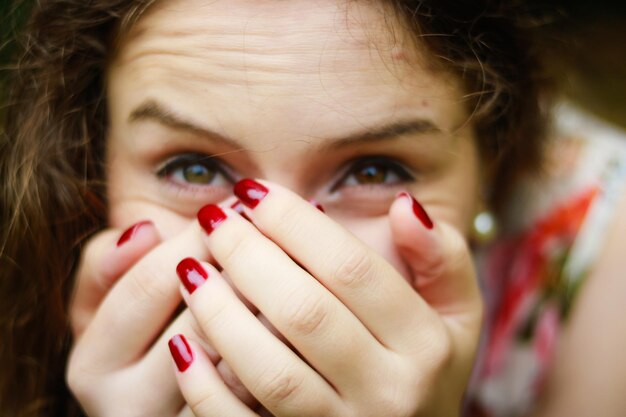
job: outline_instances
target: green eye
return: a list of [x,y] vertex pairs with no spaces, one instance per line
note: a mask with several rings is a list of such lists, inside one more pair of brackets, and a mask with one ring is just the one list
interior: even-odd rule
[[157,175],[160,177],[167,178],[177,183],[192,185],[221,185],[231,184],[235,182],[220,162],[214,158],[203,154],[190,153],[176,156],[165,163],[163,167],[158,170]]
[[216,175],[215,171],[204,165],[200,164],[194,164],[192,165],[184,166],[178,169],[182,172],[176,172],[176,170],[172,173],[174,177],[175,176],[179,175],[187,182],[193,184],[207,184],[211,183]]

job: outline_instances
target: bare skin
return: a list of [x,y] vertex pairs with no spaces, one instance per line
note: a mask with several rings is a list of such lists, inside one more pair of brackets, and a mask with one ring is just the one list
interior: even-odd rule
[[[94,264],[119,264],[104,280],[114,286],[100,286],[99,297],[74,303],[77,341],[67,376],[76,395],[91,415],[146,414],[189,415],[180,390],[196,415],[238,415],[233,409],[284,416],[297,404],[301,415],[379,415],[383,409],[392,415],[456,415],[477,344],[482,310],[469,253],[463,239],[477,205],[480,170],[472,128],[459,84],[446,73],[433,72],[425,55],[403,35],[403,27],[377,5],[331,1],[308,2],[182,1],[158,2],[123,39],[107,73],[110,120],[107,161],[110,232],[105,232],[89,247],[78,278],[80,294],[90,293]],[[356,299],[345,300],[340,289],[326,286],[318,295],[335,314],[333,334],[359,334],[355,344],[371,354],[362,357],[344,349],[321,351],[284,327],[290,301],[274,293],[277,312],[262,302],[273,293],[247,287],[251,277],[236,271],[236,264],[219,257],[226,279],[232,275],[233,287],[264,326],[257,328],[254,321],[232,322],[239,335],[264,334],[247,344],[259,348],[246,354],[203,318],[206,313],[192,307],[171,323],[170,317],[181,300],[175,273],[176,263],[186,256],[211,261],[228,243],[227,231],[222,233],[222,243],[210,243],[193,218],[203,205],[228,200],[234,182],[244,177],[263,178],[271,191],[295,208],[283,218],[295,217],[327,231],[316,244],[294,248],[289,234],[260,214],[248,213],[266,237],[229,211],[229,227],[248,227],[244,232],[260,241],[254,252],[236,254],[246,260],[268,245],[277,245],[276,276],[297,266],[279,253],[297,251],[299,258],[308,258],[334,242],[344,242],[341,257],[321,257],[305,267],[312,274],[302,276],[301,289],[330,279],[326,271],[355,261],[349,254],[360,253],[382,272],[372,277],[358,273],[353,283],[372,281]],[[198,354],[196,381],[210,382],[225,392],[239,391],[219,405],[203,398],[211,392],[189,392],[190,380],[175,379],[165,342],[174,332],[187,334]],[[277,382],[250,373],[256,369],[247,365],[252,353],[264,354],[278,348],[284,365],[303,372],[289,376],[300,381],[294,401],[279,401],[268,387]],[[358,375],[379,375],[378,385],[359,378],[342,382],[317,357],[344,364]],[[113,248],[123,229],[145,218],[155,223],[125,247]],[[376,321],[361,315],[359,305],[381,317],[395,317],[386,323],[392,348],[380,346]],[[413,214],[410,200],[395,197],[402,190],[416,197],[436,224],[431,231]],[[282,338],[261,329],[278,328],[310,365],[288,354]],[[391,291],[383,304],[366,304],[382,287]],[[327,214],[309,211],[311,198],[322,204]],[[243,311],[239,301],[224,294],[234,311]],[[402,330],[407,326],[422,329],[412,337]],[[222,281],[219,273],[212,269],[214,285]],[[330,380],[344,388],[323,385]],[[416,388],[429,395],[415,396]]]
[[[474,140],[457,82],[444,74],[431,72],[427,57],[406,41],[400,25],[389,24],[376,6],[327,1],[256,2],[248,1],[179,1],[160,1],[122,41],[119,55],[112,61],[108,81],[111,119],[108,160],[111,229],[94,239],[85,252],[73,312],[75,331],[80,338],[70,365],[69,380],[82,403],[92,415],[146,415],[192,415],[177,386],[198,406],[208,393],[189,391],[190,381],[200,381],[236,395],[228,399],[230,406],[253,413],[264,413],[233,371],[204,339],[212,328],[200,329],[191,313],[204,314],[183,291],[192,308],[171,324],[169,316],[181,299],[173,268],[183,255],[212,260],[212,246],[193,219],[200,206],[229,199],[233,181],[245,177],[262,178],[287,187],[306,199],[316,199],[326,208],[328,217],[363,241],[416,289],[433,254],[423,249],[424,232],[406,205],[394,198],[401,189],[415,195],[438,225],[459,236],[467,232],[476,204],[480,178]],[[625,407],[622,392],[626,371],[616,371],[621,361],[600,361],[596,358],[618,357],[626,344],[626,333],[615,318],[623,316],[624,215],[620,215],[607,242],[607,247],[582,292],[565,334],[540,416],[621,416]],[[116,336],[134,334],[141,342],[122,363],[111,363],[95,371],[84,367],[94,356],[94,348],[112,337],[110,322],[123,323],[120,307],[125,305],[144,306],[146,317],[159,316],[140,337],[124,324]],[[393,135],[333,147],[339,138],[391,123],[415,119],[428,120],[436,129],[415,129],[399,138]],[[183,332],[197,354],[195,377],[173,372],[165,343],[171,335]],[[214,156],[229,166],[230,179],[193,160],[156,176],[170,158],[189,151]],[[397,172],[374,161],[353,168],[350,161],[375,154],[401,162],[414,177],[400,180]],[[124,228],[144,218],[155,222],[125,246],[115,249],[115,243]],[[118,361],[128,345],[105,344],[100,352]],[[436,407],[448,398],[444,396],[412,404],[414,410]],[[448,381],[452,372],[434,371],[432,387]],[[467,250],[457,247],[438,262],[445,266]],[[463,351],[469,356],[478,326],[471,327]],[[471,265],[466,263],[452,280],[471,279]],[[480,303],[475,300],[468,312],[475,319],[480,316]],[[455,368],[461,376],[469,372],[469,359]],[[421,287],[422,298],[433,307],[434,299]],[[218,284],[220,275],[205,263]],[[421,326],[437,326],[435,317]],[[364,408],[368,403],[364,400],[350,403]],[[203,175],[191,175],[194,165]],[[454,300],[467,300],[460,292]],[[234,144],[218,137],[235,138]],[[599,322],[607,330],[597,332]],[[463,384],[464,375],[453,382]],[[425,369],[411,368],[417,374]]]

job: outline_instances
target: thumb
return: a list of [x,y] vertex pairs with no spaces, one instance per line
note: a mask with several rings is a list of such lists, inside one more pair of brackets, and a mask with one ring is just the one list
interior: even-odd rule
[[482,311],[482,304],[473,263],[467,243],[461,234],[453,227],[446,223],[433,221],[417,200],[408,193],[404,192],[399,194],[390,209],[389,216],[392,237],[401,257],[407,265],[410,272],[410,282],[423,299],[441,315],[453,315]]
[[75,277],[74,291],[70,303],[70,320],[74,338],[79,337],[92,318],[104,297],[121,276],[140,258],[159,243],[161,239],[153,223],[149,221],[143,221],[135,224],[123,232],[110,229],[101,232],[91,238],[82,250],[80,262]]

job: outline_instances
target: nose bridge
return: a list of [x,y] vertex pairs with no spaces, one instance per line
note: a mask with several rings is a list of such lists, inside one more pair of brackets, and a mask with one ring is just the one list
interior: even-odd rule
[[316,155],[318,151],[317,147],[311,142],[293,134],[280,140],[276,140],[271,148],[261,152],[256,152],[252,157],[257,165],[260,178],[282,185],[290,189],[304,197],[309,193],[311,184],[317,175],[312,169],[312,163],[317,159]]

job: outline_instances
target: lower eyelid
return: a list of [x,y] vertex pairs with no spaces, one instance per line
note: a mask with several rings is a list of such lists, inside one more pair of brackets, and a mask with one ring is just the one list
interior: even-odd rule
[[[382,164],[380,166],[386,169],[390,175],[395,175],[398,179],[390,183],[389,182],[377,184],[362,184],[346,185],[349,186],[356,186],[365,185],[369,186],[382,187],[414,181],[416,177],[410,170],[402,166],[394,164],[390,164],[386,165]],[[342,178],[333,189],[341,188],[342,182],[345,183],[349,179],[355,176],[359,169],[367,168],[368,164],[364,164],[357,167],[351,167],[342,177]]]
[[218,178],[222,177],[222,180],[212,180],[210,183],[206,184],[188,182],[184,180],[175,178],[172,173],[166,175],[162,178],[172,184],[175,184],[180,187],[187,188],[197,188],[201,189],[209,187],[228,187],[232,186],[232,181],[224,174],[220,172],[217,172],[214,178]]
[[183,184],[170,180],[166,176],[163,184],[166,194],[170,194],[166,198],[193,200],[197,200],[201,198],[207,201],[217,201],[221,200],[230,194],[232,190],[232,186],[197,185],[187,184]]

